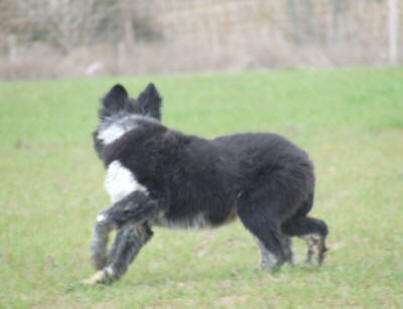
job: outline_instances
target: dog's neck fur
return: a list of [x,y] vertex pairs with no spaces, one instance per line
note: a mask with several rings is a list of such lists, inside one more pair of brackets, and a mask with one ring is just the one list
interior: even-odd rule
[[122,111],[104,119],[99,125],[96,136],[102,143],[105,146],[110,144],[114,142],[128,132],[134,130],[139,127],[142,123],[146,122],[159,123],[159,121],[147,116],[132,114],[127,114],[126,112]]

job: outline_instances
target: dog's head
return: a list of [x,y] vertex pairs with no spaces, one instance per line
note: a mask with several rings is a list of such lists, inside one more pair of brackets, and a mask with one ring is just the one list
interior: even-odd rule
[[138,95],[137,99],[129,98],[128,94],[125,88],[117,83],[101,100],[101,107],[98,112],[100,121],[96,129],[93,133],[94,145],[96,152],[100,154],[104,146],[113,142],[122,136],[127,132],[136,128],[140,120],[159,122],[161,117],[160,113],[161,103],[161,99],[154,85],[151,83]]

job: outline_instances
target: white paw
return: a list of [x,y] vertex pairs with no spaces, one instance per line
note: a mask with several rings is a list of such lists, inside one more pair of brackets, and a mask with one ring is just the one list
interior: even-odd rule
[[105,275],[104,271],[99,271],[94,274],[94,275],[89,278],[82,281],[83,284],[92,285],[98,284],[101,283],[105,283]]

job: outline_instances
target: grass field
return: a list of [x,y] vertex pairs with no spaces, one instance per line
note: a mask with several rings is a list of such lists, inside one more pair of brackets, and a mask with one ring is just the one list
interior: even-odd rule
[[[397,308],[403,306],[403,94],[403,67],[370,69],[296,70],[224,74],[156,76],[48,81],[0,82],[0,308],[300,308]],[[315,205],[312,214],[325,220],[329,226],[329,252],[323,267],[310,269],[300,265],[283,267],[281,271],[273,275],[260,272],[258,247],[239,222],[213,231],[190,232],[155,229],[155,237],[142,251],[123,279],[111,286],[84,287],[79,282],[93,273],[89,259],[89,241],[92,225],[98,211],[108,205],[108,198],[103,188],[104,171],[92,148],[90,134],[97,122],[96,113],[99,98],[116,82],[123,83],[135,95],[150,80],[154,81],[164,97],[163,122],[169,126],[206,137],[240,131],[273,131],[284,135],[308,151],[316,165],[317,185]],[[305,248],[300,240],[294,240],[301,264]]]

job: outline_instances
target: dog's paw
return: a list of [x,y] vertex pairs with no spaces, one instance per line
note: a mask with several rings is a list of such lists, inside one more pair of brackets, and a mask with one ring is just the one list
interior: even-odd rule
[[89,278],[82,281],[83,284],[87,285],[104,284],[108,282],[108,281],[105,275],[105,271],[102,270],[97,272],[92,276]]
[[115,273],[112,267],[110,266],[109,266],[97,272],[91,277],[87,279],[82,281],[83,284],[91,285],[100,284],[108,284],[115,280],[119,279],[118,278]]

